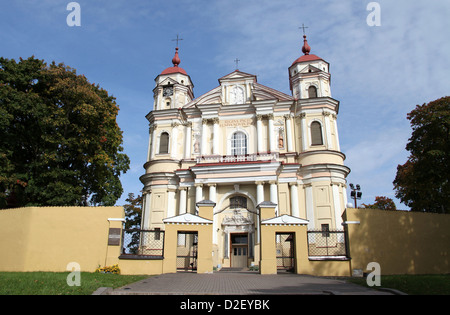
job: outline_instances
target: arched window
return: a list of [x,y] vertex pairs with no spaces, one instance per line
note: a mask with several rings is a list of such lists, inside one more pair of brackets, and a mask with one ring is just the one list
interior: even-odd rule
[[159,151],[160,154],[167,154],[169,151],[169,134],[166,132],[162,132],[160,136]]
[[317,98],[317,89],[316,87],[311,85],[308,89],[308,94],[309,98]]
[[247,208],[247,198],[246,198],[242,196],[236,196],[231,198],[230,199],[230,208],[233,209],[243,208]]
[[247,154],[247,138],[244,132],[236,132],[232,135],[231,142],[231,154],[234,155],[243,155]]
[[319,122],[315,121],[311,123],[311,128],[310,126],[311,132],[311,145],[323,145],[322,130],[321,125]]

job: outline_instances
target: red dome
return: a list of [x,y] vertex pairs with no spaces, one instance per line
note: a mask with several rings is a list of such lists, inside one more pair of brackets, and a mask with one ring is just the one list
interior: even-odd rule
[[305,62],[309,61],[322,60],[322,58],[312,54],[313,55],[310,54],[311,48],[308,43],[306,37],[306,35],[304,35],[304,44],[302,48],[302,53],[303,51],[304,55],[295,60],[292,64],[293,65],[300,62]]
[[176,50],[175,55],[172,60],[173,66],[166,69],[161,73],[161,75],[165,74],[180,73],[187,75],[186,71],[178,66],[181,62],[181,61],[178,54],[178,47],[176,47]]
[[313,54],[311,55],[304,55],[295,60],[292,64],[293,65],[297,63],[302,62],[318,60],[322,60],[323,59]]
[[181,73],[185,75],[187,75],[186,71],[182,68],[177,66],[173,66],[175,67],[170,67],[164,70],[161,74],[161,75],[177,73]]

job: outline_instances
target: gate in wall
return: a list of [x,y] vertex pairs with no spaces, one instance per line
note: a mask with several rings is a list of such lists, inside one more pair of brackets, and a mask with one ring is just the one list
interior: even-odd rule
[[177,254],[176,263],[177,271],[182,272],[197,272],[198,241],[198,232],[187,232],[179,231],[177,237]]
[[295,268],[295,248],[294,233],[286,233],[276,232],[276,251],[277,271],[284,271],[293,272]]

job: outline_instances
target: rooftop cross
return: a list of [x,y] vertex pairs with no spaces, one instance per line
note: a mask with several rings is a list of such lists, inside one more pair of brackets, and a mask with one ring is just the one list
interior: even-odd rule
[[177,38],[172,40],[172,41],[176,41],[177,43],[176,47],[178,47],[179,41],[183,40],[181,37],[180,39],[178,34],[177,33]]
[[305,26],[304,25],[303,23],[301,27],[299,27],[299,29],[303,29],[303,34],[306,35],[305,33],[305,29],[308,28],[310,28]]
[[238,64],[240,60],[237,58],[233,61],[236,63],[236,70],[238,70]]

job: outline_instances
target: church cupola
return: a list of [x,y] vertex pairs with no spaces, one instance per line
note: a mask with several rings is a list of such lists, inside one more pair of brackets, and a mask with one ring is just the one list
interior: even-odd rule
[[179,66],[181,60],[178,52],[180,48],[176,47],[174,56],[172,59],[173,66],[165,69],[155,78],[156,86],[154,90],[154,110],[178,109],[182,107],[194,98],[193,91],[193,84],[189,76],[185,70]]
[[302,51],[304,55],[296,59],[289,68],[290,88],[293,96],[297,99],[302,99],[322,97],[331,97],[330,84],[329,63],[316,55],[310,54],[311,48],[306,38],[306,34],[304,37]]

